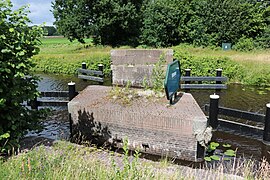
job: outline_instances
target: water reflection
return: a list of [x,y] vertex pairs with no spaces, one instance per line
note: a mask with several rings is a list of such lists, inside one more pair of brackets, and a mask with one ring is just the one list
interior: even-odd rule
[[[41,80],[38,85],[39,87],[38,86],[39,91],[67,91],[68,89],[68,83],[71,82],[71,81],[76,83],[76,90],[79,91],[83,90],[86,86],[91,85],[98,85],[98,82],[90,81],[85,81],[81,79],[77,78],[77,76],[75,75],[68,75],[54,74],[50,74],[40,73],[35,75],[39,76],[41,79]],[[111,85],[111,79],[109,78],[105,78],[104,85],[106,86]]]
[[197,90],[191,91],[192,94],[202,108],[204,104],[209,103],[209,97],[210,95],[215,93],[220,95],[220,106],[242,110],[246,111],[262,113],[264,114],[265,112],[266,104],[270,102],[270,98],[269,97],[270,93],[269,89],[265,89],[261,88],[247,86],[232,84],[233,85],[228,85],[228,89],[217,92],[214,90]]

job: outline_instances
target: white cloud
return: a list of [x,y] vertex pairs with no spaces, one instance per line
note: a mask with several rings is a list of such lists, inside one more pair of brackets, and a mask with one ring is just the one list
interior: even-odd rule
[[54,0],[11,0],[14,6],[14,9],[17,9],[22,6],[25,5],[29,4],[30,6],[29,10],[30,10],[29,18],[30,18],[33,24],[41,24],[45,22],[47,26],[48,25],[52,25],[54,21],[54,18],[52,12],[49,10],[52,10],[51,3]]

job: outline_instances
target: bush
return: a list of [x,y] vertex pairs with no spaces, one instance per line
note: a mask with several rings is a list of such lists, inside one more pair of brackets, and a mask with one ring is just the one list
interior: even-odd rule
[[256,39],[256,43],[258,47],[265,48],[270,48],[270,24],[265,30],[263,34]]
[[0,150],[6,146],[18,142],[18,139],[24,134],[27,129],[35,129],[38,124],[37,118],[39,117],[39,113],[28,109],[22,105],[22,102],[32,100],[38,95],[37,89],[37,77],[33,76],[30,71],[34,65],[30,59],[33,55],[38,53],[39,50],[37,46],[39,43],[38,39],[42,33],[41,29],[38,27],[29,27],[28,25],[30,21],[27,16],[27,11],[25,6],[16,11],[12,11],[12,3],[8,0],[0,1],[0,22],[1,26],[0,31],[0,47],[1,51],[0,58],[0,113]]
[[43,56],[35,57],[33,61],[37,63],[37,66],[33,69],[38,72],[66,74],[77,74],[77,69],[82,67],[81,66],[82,62],[85,62],[87,65],[87,69],[96,70],[98,70],[98,64],[103,64],[104,66],[104,73],[107,78],[111,75],[110,63],[110,59],[109,55],[100,55],[99,57],[95,56],[96,57],[89,57],[85,59],[81,59],[75,60],[70,61],[64,57],[60,58],[62,59],[58,59],[55,57],[49,57]]
[[242,82],[242,79],[244,74],[244,70],[242,66],[226,57],[196,57],[192,55],[187,52],[182,51],[181,48],[175,47],[174,48],[174,57],[180,61],[181,73],[182,74],[184,74],[184,70],[188,68],[192,69],[191,74],[192,72],[192,76],[216,76],[216,69],[220,68],[223,70],[222,75],[228,77],[229,80],[235,82]]
[[243,38],[240,38],[238,42],[233,46],[233,50],[234,49],[238,51],[250,51],[254,49],[255,49],[255,45],[253,39],[251,38],[241,37]]

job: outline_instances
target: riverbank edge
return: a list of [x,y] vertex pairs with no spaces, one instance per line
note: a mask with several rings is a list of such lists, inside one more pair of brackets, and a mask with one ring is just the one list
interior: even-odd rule
[[[99,179],[107,179],[122,178],[127,179],[139,177],[149,179],[243,179],[249,177],[251,180],[253,175],[251,172],[242,171],[239,167],[235,166],[235,169],[229,169],[221,164],[214,167],[194,168],[176,164],[164,157],[158,161],[154,161],[139,157],[139,154],[132,154],[126,152],[122,153],[117,152],[95,147],[88,144],[82,145],[74,144],[67,141],[59,140],[48,143],[43,143],[43,145],[34,146],[32,149],[24,149],[24,152],[16,156],[12,157],[5,162],[0,163],[1,171],[5,171],[5,173],[1,173],[0,177],[7,178],[15,178],[21,176],[28,178],[43,176],[55,178],[59,177],[67,179],[72,179],[75,177],[79,178],[95,177]],[[39,172],[39,168],[43,168],[43,172]],[[244,167],[248,169],[253,167]],[[12,163],[12,167],[8,168]]]

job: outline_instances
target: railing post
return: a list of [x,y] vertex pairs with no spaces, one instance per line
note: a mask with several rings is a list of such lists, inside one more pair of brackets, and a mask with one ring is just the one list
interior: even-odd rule
[[[185,76],[190,77],[191,73],[191,69],[185,69]],[[185,84],[190,84],[190,81],[185,81]],[[186,89],[186,91],[190,91],[190,89]]]
[[[82,69],[87,69],[86,63],[84,61],[82,64]],[[86,73],[82,73],[84,75],[88,75]],[[88,81],[85,79],[83,79],[83,81]]]
[[70,101],[77,95],[76,91],[75,84],[74,82],[70,82],[69,84],[68,82],[69,92],[69,101]]
[[266,103],[266,108],[265,121],[265,125],[264,129],[263,140],[266,141],[270,142],[270,103],[268,103],[267,105]]
[[[99,76],[100,78],[104,78],[104,72],[103,73],[104,69],[104,68],[103,64],[99,64],[98,67],[99,71],[103,72],[101,73],[103,74]],[[103,85],[104,82],[104,79],[103,80],[103,82],[99,82],[100,85]]]
[[209,115],[209,123],[212,128],[215,129],[218,127],[218,119],[219,103],[219,95],[213,94],[214,95],[210,95],[210,100]]
[[[188,76],[188,78],[191,74],[191,69],[185,69],[185,76]],[[185,84],[190,84],[190,81],[185,81]]]
[[82,64],[82,69],[86,69],[87,67],[86,68],[86,63],[84,61]]
[[[222,69],[216,69],[216,77],[221,77],[222,75]],[[222,84],[222,82],[220,81],[216,81],[216,84]]]

